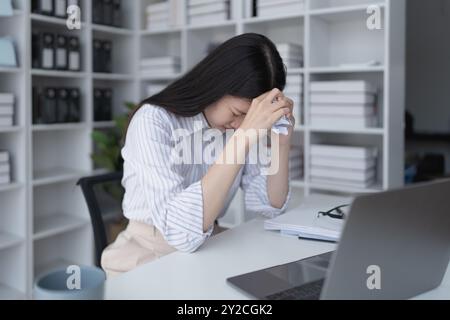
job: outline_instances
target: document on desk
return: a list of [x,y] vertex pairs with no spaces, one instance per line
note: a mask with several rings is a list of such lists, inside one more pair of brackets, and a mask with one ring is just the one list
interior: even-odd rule
[[278,231],[283,234],[295,236],[315,240],[330,241],[335,242],[339,240],[344,224],[344,220],[337,219],[326,216],[318,216],[318,211],[328,211],[338,206],[351,203],[353,199],[348,197],[344,197],[317,195],[313,195],[306,198],[303,203],[299,206],[290,210],[284,214],[264,222],[264,226],[265,230]]

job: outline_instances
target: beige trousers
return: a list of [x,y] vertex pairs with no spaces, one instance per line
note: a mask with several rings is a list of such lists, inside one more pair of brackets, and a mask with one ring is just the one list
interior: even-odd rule
[[156,227],[143,223],[134,221],[130,221],[126,229],[119,234],[116,240],[103,251],[101,259],[101,266],[109,278],[131,270],[140,265],[155,260],[177,250],[167,243]]

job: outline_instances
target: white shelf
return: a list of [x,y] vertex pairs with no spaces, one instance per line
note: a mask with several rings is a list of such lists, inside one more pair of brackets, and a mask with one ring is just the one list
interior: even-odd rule
[[39,217],[40,216],[35,217],[34,226],[34,234],[33,238],[35,241],[71,231],[85,226],[89,224],[88,220],[83,219],[72,216],[66,215],[55,214]]
[[23,130],[23,127],[19,126],[12,126],[8,127],[0,127],[0,133],[9,133],[18,132]]
[[82,130],[87,128],[87,124],[85,123],[64,123],[62,124],[53,124],[33,125],[32,127],[32,131],[36,132],[49,131],[54,131],[75,130]]
[[282,15],[271,17],[255,17],[245,18],[243,21],[244,24],[247,25],[259,23],[278,21],[282,21],[290,19],[301,19],[305,17],[305,12],[300,12],[302,13],[295,13],[288,15]]
[[22,68],[18,67],[1,67],[0,65],[0,73],[18,73],[22,72]]
[[307,70],[311,73],[321,74],[322,73],[328,74],[333,73],[359,73],[380,72],[384,72],[386,67],[382,66],[363,66],[347,67],[331,66],[329,67],[311,67]]
[[[66,26],[66,19],[57,17],[49,16],[33,13],[31,13],[30,16],[31,20],[36,22],[43,23],[51,25],[55,25]],[[86,23],[82,21],[81,24],[81,30],[85,27]]]
[[0,185],[0,192],[3,192],[15,190],[23,187],[23,184],[21,183],[16,183],[12,182],[14,183],[4,185]]
[[93,73],[93,79],[96,80],[108,80],[125,81],[134,80],[134,76],[130,74],[126,74],[108,73]]
[[101,25],[97,24],[92,24],[92,29],[94,32],[98,32],[111,34],[128,36],[134,34],[134,31],[129,29],[116,27],[112,26]]
[[292,180],[291,181],[291,187],[298,188],[303,188],[305,187],[305,183],[303,179],[302,180],[296,179]]
[[180,33],[183,29],[179,27],[178,28],[174,28],[157,30],[140,30],[139,32],[140,36],[146,37],[147,36],[158,35],[162,35],[174,33]]
[[180,74],[166,75],[148,74],[140,74],[140,79],[146,81],[150,81],[155,80],[153,81],[159,80],[163,80],[163,81],[167,80],[168,81],[173,80],[182,75]]
[[308,127],[309,131],[313,132],[340,133],[348,133],[364,135],[382,135],[385,133],[384,129],[380,128],[329,128],[311,127],[312,126]]
[[0,250],[7,249],[15,246],[20,244],[24,242],[24,240],[17,236],[9,234],[10,233],[1,232],[0,230]]
[[223,21],[215,23],[207,24],[189,25],[185,28],[188,30],[192,30],[194,31],[196,30],[200,30],[214,28],[220,28],[225,27],[236,26],[236,21],[230,20],[226,21]]
[[305,72],[305,69],[303,68],[288,68],[287,73],[290,74],[300,74]]
[[35,171],[34,174],[33,186],[39,186],[56,183],[68,181],[73,180],[89,175],[89,173],[78,170],[73,170],[75,169],[56,167],[58,168],[53,168],[45,170]]
[[84,78],[86,77],[86,73],[82,72],[62,71],[52,70],[34,69],[30,72],[33,76],[52,77],[73,78]]
[[314,9],[309,11],[309,15],[312,17],[317,17],[331,22],[346,21],[356,19],[367,19],[367,13],[366,11],[369,5],[377,5],[382,9],[386,8],[384,3],[371,3],[369,4],[362,4],[347,6],[332,7],[328,8]]
[[19,291],[8,286],[4,285],[0,283],[0,300],[24,300],[26,299],[26,295],[23,293]]

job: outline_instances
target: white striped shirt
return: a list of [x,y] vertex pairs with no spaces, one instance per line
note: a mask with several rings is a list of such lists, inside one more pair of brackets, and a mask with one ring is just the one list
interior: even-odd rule
[[[175,141],[173,137],[174,130],[184,129],[191,133],[210,128],[202,112],[195,117],[184,117],[178,116],[160,107],[147,104],[139,109],[132,118],[128,130],[125,144],[121,152],[124,160],[124,175],[121,183],[125,189],[124,199],[122,205],[125,216],[129,219],[153,225],[162,233],[168,244],[180,251],[193,252],[212,234],[213,226],[207,232],[203,232],[203,197],[201,183],[201,179],[207,172],[210,165],[204,162],[199,164],[182,164],[178,165],[171,163],[171,154]],[[290,189],[285,203],[281,209],[275,208],[270,205],[267,190],[267,177],[260,174],[260,169],[258,165],[245,164],[241,169],[234,182],[229,192],[223,209],[219,217],[224,215],[238,188],[242,187],[244,191],[245,206],[247,210],[260,213],[267,217],[273,217],[285,211],[290,195]],[[202,123],[201,128],[193,125]]]

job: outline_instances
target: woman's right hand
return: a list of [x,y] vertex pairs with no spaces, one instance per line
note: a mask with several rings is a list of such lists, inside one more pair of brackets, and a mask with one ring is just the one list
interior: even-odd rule
[[275,123],[285,115],[288,115],[292,110],[292,101],[284,96],[284,95],[280,90],[276,88],[252,100],[252,102],[248,112],[241,124],[240,129],[247,130],[252,129],[257,130],[264,129],[268,130],[272,128]]

